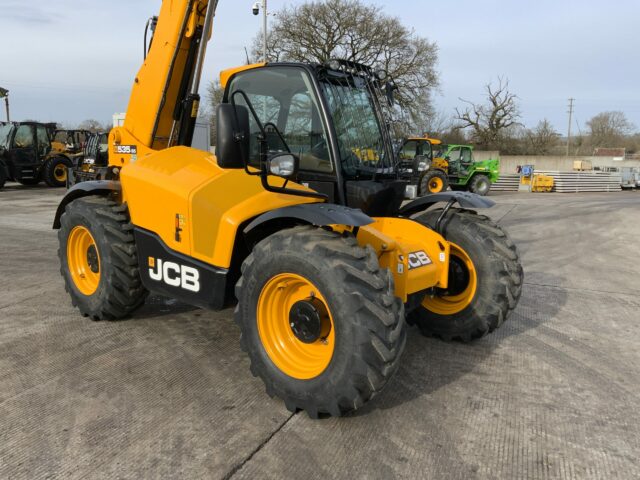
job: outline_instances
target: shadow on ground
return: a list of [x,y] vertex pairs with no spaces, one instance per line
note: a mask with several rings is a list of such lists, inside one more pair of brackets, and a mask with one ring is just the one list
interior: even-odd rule
[[[354,416],[366,415],[375,409],[385,410],[398,407],[417,398],[429,395],[473,372],[479,364],[489,360],[495,350],[512,339],[533,330],[554,318],[567,302],[567,291],[561,288],[555,289],[544,304],[540,304],[531,287],[525,283],[519,305],[502,326],[491,334],[479,340],[466,344],[458,342],[445,342],[441,340],[422,336],[416,327],[409,327],[407,346],[398,371],[381,395],[351,415]],[[562,278],[553,278],[555,284],[562,285]]]

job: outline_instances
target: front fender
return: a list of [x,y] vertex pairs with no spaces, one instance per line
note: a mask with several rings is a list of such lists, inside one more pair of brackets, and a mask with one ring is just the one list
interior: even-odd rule
[[103,180],[99,181],[90,181],[79,183],[70,188],[65,195],[59,205],[56,212],[53,225],[53,229],[60,229],[60,219],[67,205],[74,200],[84,197],[94,195],[104,196],[114,194],[118,196],[121,194],[121,186],[119,181],[106,181]]
[[280,208],[268,212],[259,216],[255,219],[244,229],[244,233],[248,235],[258,227],[279,219],[293,219],[308,224],[317,226],[340,225],[344,225],[354,227],[359,227],[371,224],[375,221],[360,210],[350,208],[334,204],[320,203],[314,203],[310,204],[303,204]]
[[494,206],[495,202],[487,198],[469,192],[455,191],[448,191],[424,196],[417,199],[402,207],[398,213],[402,216],[409,216],[427,209],[436,203],[454,201],[459,204],[462,208],[490,208]]

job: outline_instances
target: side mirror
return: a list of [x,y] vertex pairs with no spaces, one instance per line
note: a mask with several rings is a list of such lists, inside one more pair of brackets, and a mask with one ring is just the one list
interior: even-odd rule
[[249,161],[250,139],[250,133],[249,112],[247,108],[241,105],[222,104],[217,107],[216,115],[217,125],[217,142],[216,151],[217,163],[221,168],[230,169],[240,169],[245,168]]
[[285,178],[290,178],[296,175],[298,171],[300,161],[298,156],[288,153],[280,153],[269,158],[267,162],[267,172],[272,175]]

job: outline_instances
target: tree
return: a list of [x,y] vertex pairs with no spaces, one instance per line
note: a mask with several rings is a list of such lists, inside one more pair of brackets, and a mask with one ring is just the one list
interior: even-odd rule
[[509,91],[509,81],[499,77],[496,88],[490,83],[485,86],[487,100],[485,104],[476,104],[463,99],[459,100],[469,105],[463,110],[456,108],[456,118],[459,122],[458,128],[471,130],[472,141],[482,149],[499,149],[506,141],[510,140],[509,130],[519,125],[520,112],[517,102],[517,95]]
[[[284,61],[324,63],[331,59],[343,59],[386,70],[399,87],[396,98],[400,106],[405,109],[412,129],[419,131],[423,120],[432,114],[432,92],[438,85],[436,67],[438,55],[437,45],[404,26],[399,19],[385,14],[379,6],[367,5],[361,0],[329,0],[325,1],[309,1],[303,4],[286,7],[279,11],[269,33],[267,58],[269,62]],[[262,61],[262,32],[255,37],[252,53],[254,61]]]
[[220,103],[221,105],[224,94],[224,90],[221,86],[219,80],[212,81],[207,87],[207,95],[209,111],[207,112],[210,120],[211,130],[211,139],[212,145],[217,145],[217,127],[216,108]]
[[105,131],[105,127],[98,121],[94,119],[87,119],[82,122],[78,125],[78,129],[82,130],[86,130],[90,131],[94,133],[98,132]]
[[610,147],[621,146],[625,141],[625,137],[633,132],[635,126],[629,121],[624,113],[620,111],[607,111],[599,114],[590,119],[587,123],[591,145],[593,147]]
[[535,128],[526,130],[524,134],[526,145],[526,153],[537,155],[549,155],[558,144],[558,139],[559,135],[552,126],[548,119],[542,119]]

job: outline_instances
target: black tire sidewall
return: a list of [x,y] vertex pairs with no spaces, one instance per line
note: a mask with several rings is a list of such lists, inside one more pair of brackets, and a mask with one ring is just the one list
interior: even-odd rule
[[[100,306],[104,303],[107,292],[107,284],[111,267],[111,250],[107,242],[103,226],[94,216],[84,198],[70,203],[66,208],[65,212],[61,219],[61,227],[58,233],[60,246],[61,271],[72,299],[82,312],[92,315],[97,315],[100,311]],[[95,241],[100,263],[100,280],[96,292],[89,296],[82,293],[77,287],[71,277],[68,266],[67,246],[69,235],[75,226],[83,226],[88,229]]]
[[[245,324],[243,330],[247,348],[254,361],[255,367],[264,370],[268,378],[272,379],[273,387],[280,398],[314,396],[322,402],[321,398],[335,398],[339,395],[340,379],[352,374],[354,366],[350,362],[353,352],[357,345],[349,343],[348,339],[355,339],[356,335],[353,326],[345,314],[353,309],[338,282],[331,282],[331,269],[314,259],[307,257],[301,252],[280,252],[276,258],[260,258],[251,266],[252,273],[246,277],[242,296],[239,300],[239,307],[242,311],[241,319],[252,324]],[[293,273],[304,277],[316,286],[326,300],[333,319],[335,331],[335,345],[332,359],[323,373],[313,379],[305,380],[296,379],[282,372],[273,362],[262,345],[257,324],[257,307],[260,294],[268,280],[281,273]]]
[[44,179],[47,184],[52,187],[62,187],[66,186],[66,181],[62,182],[55,178],[55,170],[57,166],[62,164],[66,168],[73,167],[73,163],[67,157],[61,156],[57,156],[51,158],[46,161],[44,168]]
[[[429,325],[434,332],[448,336],[454,337],[478,330],[482,331],[489,330],[491,326],[481,323],[495,307],[495,293],[501,290],[500,275],[504,269],[500,258],[492,253],[494,247],[486,232],[472,223],[463,222],[459,215],[450,215],[445,221],[445,238],[463,249],[473,262],[477,278],[477,286],[475,295],[470,304],[458,313],[451,315],[442,315],[432,312],[427,312]],[[438,218],[440,211],[430,212],[419,218],[418,222],[432,226]],[[418,315],[424,314],[425,308],[420,306],[414,313]]]
[[[419,184],[420,188],[420,195],[428,195],[434,193],[438,193],[446,191],[449,185],[448,177],[443,171],[435,169],[437,170],[431,170],[426,172],[422,177]],[[428,185],[430,180],[435,177],[440,178],[443,183],[443,189],[439,192],[430,192]]]
[[[472,180],[472,192],[482,196],[486,196],[489,192],[491,188],[491,183],[489,179],[486,175],[481,174],[475,176]],[[481,189],[484,184],[486,187],[485,189]]]

